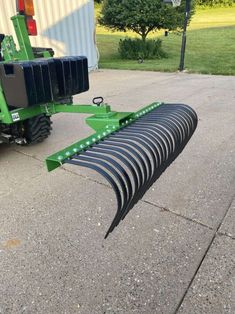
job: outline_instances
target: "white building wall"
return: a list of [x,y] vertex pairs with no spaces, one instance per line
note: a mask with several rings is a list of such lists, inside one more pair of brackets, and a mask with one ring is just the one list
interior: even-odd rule
[[[37,22],[38,31],[39,35],[36,37],[31,36],[31,42],[33,46],[42,47],[52,47],[56,53],[56,56],[75,55],[84,55],[88,57],[89,66],[90,70],[96,69],[98,64],[98,58],[95,40],[94,1],[92,0],[34,0],[35,10],[35,18]],[[15,0],[0,0],[0,33],[9,34],[14,34],[14,30],[11,22],[10,17],[16,14]]]

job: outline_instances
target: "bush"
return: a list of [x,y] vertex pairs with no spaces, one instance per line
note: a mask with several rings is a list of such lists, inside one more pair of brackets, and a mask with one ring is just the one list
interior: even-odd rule
[[202,6],[230,6],[235,5],[235,1],[233,0],[196,0],[196,4]]
[[121,58],[126,59],[131,59],[135,60],[142,59],[158,59],[167,57],[166,53],[163,51],[162,46],[162,41],[159,39],[155,40],[149,39],[144,41],[140,39],[136,38],[136,39],[127,38],[123,40],[120,40],[119,45],[119,51]]

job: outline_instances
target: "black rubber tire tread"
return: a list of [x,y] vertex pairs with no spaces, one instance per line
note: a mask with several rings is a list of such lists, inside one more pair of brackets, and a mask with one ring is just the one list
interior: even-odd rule
[[32,47],[32,48],[35,58],[43,58],[43,52],[47,51],[48,53],[49,51],[50,56],[53,57],[55,53],[53,49],[52,48]]
[[45,140],[51,133],[52,128],[51,125],[52,123],[49,116],[44,115],[46,114],[42,114],[35,117],[28,119],[24,122],[24,136],[26,140],[27,144],[26,145],[39,143]]

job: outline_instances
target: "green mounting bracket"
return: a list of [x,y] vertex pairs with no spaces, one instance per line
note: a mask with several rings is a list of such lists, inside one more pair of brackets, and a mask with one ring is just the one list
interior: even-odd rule
[[[16,122],[25,120],[33,117],[40,114],[44,113],[49,116],[58,113],[78,113],[91,114],[95,114],[95,117],[100,117],[104,118],[109,116],[111,114],[111,110],[109,105],[96,106],[96,105],[69,104],[61,104],[51,103],[40,105],[35,106],[27,108],[22,108],[16,109],[9,111],[6,103],[4,95],[0,86],[0,100],[1,106],[0,117],[0,121],[6,124],[10,124]],[[95,129],[98,128],[94,125]]]
[[[78,154],[83,151],[107,137],[109,135],[129,125],[142,116],[150,112],[158,107],[164,103],[154,103],[146,107],[135,113],[114,113],[111,119],[104,118],[103,125],[101,122],[102,118],[98,116],[95,119],[95,116],[91,117],[91,122],[92,128],[99,130],[94,134],[80,141],[79,141],[52,155],[47,158],[46,161],[48,171],[51,171],[59,167],[63,164],[65,160],[71,157],[75,154]],[[97,128],[102,125],[102,130]]]
[[34,58],[33,50],[30,41],[25,21],[25,17],[22,15],[16,15],[11,18],[15,31],[18,42],[19,48],[19,50],[16,49],[16,46],[14,40],[12,36],[5,36],[5,37],[2,43],[2,51],[5,62],[11,61],[24,60],[33,60]]

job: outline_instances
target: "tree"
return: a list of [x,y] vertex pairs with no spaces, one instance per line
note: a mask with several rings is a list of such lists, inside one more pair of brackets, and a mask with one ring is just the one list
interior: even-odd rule
[[[122,31],[126,32],[127,30],[131,30],[141,36],[144,42],[151,31],[155,31],[162,29],[174,30],[183,27],[185,4],[185,0],[183,0],[180,7],[174,8],[170,5],[164,4],[162,0],[104,0],[101,11],[101,15],[99,19],[99,23],[113,30]],[[194,12],[194,1],[192,0],[192,15]]]

